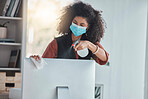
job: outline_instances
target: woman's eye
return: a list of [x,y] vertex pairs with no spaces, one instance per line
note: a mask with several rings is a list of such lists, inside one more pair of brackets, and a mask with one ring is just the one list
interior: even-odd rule
[[80,26],[85,27],[87,25],[84,24],[80,24]]
[[78,23],[74,22],[72,23],[76,24]]

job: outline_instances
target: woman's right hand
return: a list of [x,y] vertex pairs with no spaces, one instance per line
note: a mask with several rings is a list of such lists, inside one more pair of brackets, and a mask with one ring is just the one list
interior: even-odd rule
[[40,56],[38,55],[31,55],[30,58],[32,57],[33,58],[37,61],[41,60]]

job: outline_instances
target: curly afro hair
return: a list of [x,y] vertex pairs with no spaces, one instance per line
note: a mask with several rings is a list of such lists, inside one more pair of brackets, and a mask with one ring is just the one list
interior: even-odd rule
[[83,36],[85,35],[85,38],[95,44],[97,43],[95,42],[100,42],[100,41],[104,34],[104,23],[105,23],[102,17],[101,18],[101,13],[102,11],[95,10],[91,5],[81,2],[83,1],[80,1],[76,2],[67,6],[62,9],[62,13],[60,17],[59,18],[60,20],[58,25],[57,30],[59,33],[60,34],[67,35],[65,34],[72,33],[69,27],[70,27],[71,24],[73,19],[77,16],[78,16],[86,18],[89,27],[87,31]]

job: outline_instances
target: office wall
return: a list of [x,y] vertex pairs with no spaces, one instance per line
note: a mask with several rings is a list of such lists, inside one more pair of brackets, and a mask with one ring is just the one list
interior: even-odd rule
[[97,65],[96,74],[96,83],[104,83],[104,99],[144,99],[144,81],[145,65],[146,43],[146,38],[147,16],[147,1],[145,0],[84,0],[87,2],[91,4],[95,8],[103,11],[103,17],[107,24],[107,28],[105,34],[105,35],[101,43],[108,52],[109,52],[110,56],[110,67]]
[[[145,87],[144,85],[145,93],[144,91],[145,95],[144,93],[144,99],[148,99],[148,93],[147,95],[148,91],[148,60],[147,62],[148,58],[148,29],[147,27],[147,31],[146,42],[146,52],[145,56],[146,54],[145,59]],[[147,15],[148,13],[148,6],[147,8]],[[148,14],[147,16],[147,21],[148,19]],[[148,27],[148,22],[147,25]],[[147,3],[148,5],[148,2]]]

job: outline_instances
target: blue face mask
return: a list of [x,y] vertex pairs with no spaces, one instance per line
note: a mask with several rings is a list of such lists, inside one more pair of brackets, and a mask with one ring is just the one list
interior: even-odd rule
[[75,36],[79,36],[85,33],[86,33],[86,28],[88,27],[85,27],[79,26],[73,23],[72,23],[70,27],[71,30]]

